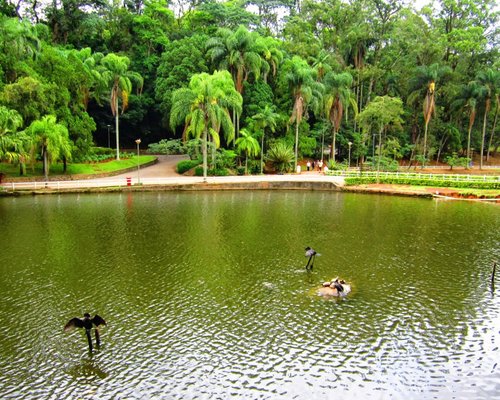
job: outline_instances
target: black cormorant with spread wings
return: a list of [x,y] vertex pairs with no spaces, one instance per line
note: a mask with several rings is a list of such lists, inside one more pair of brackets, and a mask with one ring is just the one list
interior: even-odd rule
[[91,330],[95,325],[95,330],[96,344],[98,348],[100,345],[99,326],[103,325],[106,326],[106,322],[103,318],[96,314],[92,319],[89,313],[85,313],[83,319],[75,317],[70,320],[64,327],[64,332],[70,331],[75,328],[85,328],[87,338],[89,346],[89,350],[92,352],[93,348],[91,334]]

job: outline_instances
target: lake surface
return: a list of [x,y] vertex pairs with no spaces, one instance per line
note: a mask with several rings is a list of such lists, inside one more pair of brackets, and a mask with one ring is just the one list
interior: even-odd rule
[[[489,283],[494,259],[500,259],[500,209],[497,205],[324,192],[243,192],[137,193],[0,198],[0,399],[335,399],[487,399],[500,398],[500,288]],[[101,330],[102,347],[90,355],[83,331],[63,332],[63,326],[71,317],[97,313],[108,321],[108,327]],[[339,276],[352,284],[353,291],[343,299],[323,299],[315,293],[322,282]],[[305,272],[304,246],[314,247],[319,253],[312,272]]]

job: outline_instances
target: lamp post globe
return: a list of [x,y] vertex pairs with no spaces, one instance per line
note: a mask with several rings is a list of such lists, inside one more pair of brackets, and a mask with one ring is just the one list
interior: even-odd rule
[[140,182],[140,169],[139,162],[140,150],[139,146],[141,142],[141,139],[136,139],[135,142],[137,145],[137,183],[139,186]]
[[353,143],[350,140],[348,143],[348,168],[350,167],[351,161],[351,147]]

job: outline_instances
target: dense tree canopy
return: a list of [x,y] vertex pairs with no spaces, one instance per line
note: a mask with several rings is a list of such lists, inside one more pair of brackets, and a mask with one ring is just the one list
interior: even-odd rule
[[[243,102],[233,107],[221,104],[230,114],[237,140],[240,126],[245,133],[239,142],[242,146],[252,142],[248,132],[260,133],[261,156],[277,139],[295,145],[295,162],[303,156],[322,158],[328,153],[338,162],[347,159],[348,143],[357,160],[366,159],[379,136],[378,143],[407,158],[419,157],[424,163],[456,152],[463,157],[482,154],[481,165],[500,144],[497,124],[499,107],[499,13],[494,0],[435,0],[435,8],[415,9],[404,0],[302,0],[229,0],[154,0],[117,2],[109,0],[62,0],[55,2],[39,2],[31,0],[5,0],[0,7],[0,105],[5,121],[0,143],[0,154],[4,160],[19,162],[28,154],[23,149],[28,127],[37,121],[57,121],[57,132],[64,135],[64,154],[82,155],[90,151],[93,145],[104,145],[111,125],[117,140],[110,145],[133,149],[135,139],[140,137],[146,143],[178,137],[187,129],[177,117],[194,110],[173,109],[173,92],[188,88],[193,76],[226,70]],[[385,137],[389,124],[373,126],[380,104],[397,110],[398,130]],[[332,143],[323,151],[328,132]],[[244,150],[245,155],[253,157],[255,152]],[[272,122],[267,121],[266,114],[273,113]]]

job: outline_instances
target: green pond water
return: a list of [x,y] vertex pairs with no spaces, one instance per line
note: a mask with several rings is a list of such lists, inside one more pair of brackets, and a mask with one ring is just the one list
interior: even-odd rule
[[[236,191],[183,193],[166,192],[0,198],[0,399],[337,399],[500,399],[500,291],[490,280],[494,260],[500,259],[500,209],[499,205],[327,192]],[[101,331],[102,346],[90,355],[84,331],[62,332],[65,322],[86,312],[104,317],[109,325]],[[324,299],[315,292],[322,282],[338,276],[352,284],[352,293],[341,299]],[[311,272],[305,270],[304,248],[309,245],[320,253]]]

